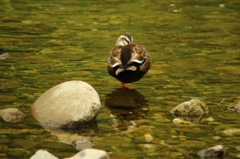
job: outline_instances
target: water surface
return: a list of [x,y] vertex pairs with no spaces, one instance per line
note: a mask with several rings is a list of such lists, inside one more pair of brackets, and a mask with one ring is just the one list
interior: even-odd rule
[[[70,143],[65,143],[64,135],[60,136],[46,130],[32,117],[30,107],[39,96],[52,87],[63,82],[73,80],[82,80],[92,85],[100,95],[102,106],[93,129],[89,127],[94,133],[90,135],[85,131],[85,136],[90,136],[95,148],[107,151],[112,159],[137,158],[200,158],[196,155],[199,150],[220,144],[224,145],[227,150],[226,158],[235,158],[240,152],[235,149],[240,143],[239,136],[226,136],[222,131],[231,128],[239,128],[239,113],[226,110],[230,104],[234,105],[240,102],[239,85],[240,30],[239,29],[240,5],[238,1],[213,0],[209,1],[184,0],[180,1],[157,1],[143,0],[139,1],[117,0],[94,1],[62,0],[41,1],[35,0],[1,0],[0,5],[0,47],[5,49],[9,54],[8,58],[0,60],[0,93],[1,109],[12,107],[17,108],[23,112],[26,116],[20,123],[10,123],[0,120],[0,158],[8,159],[23,158],[29,158],[39,149],[46,149],[60,158],[71,156],[78,152]],[[107,107],[113,101],[121,86],[120,82],[109,76],[106,70],[106,62],[109,51],[114,45],[117,39],[122,33],[128,33],[133,36],[135,43],[144,45],[151,55],[153,62],[151,70],[138,82],[129,84],[132,96],[127,100],[137,102],[133,111]],[[183,124],[176,125],[171,121],[175,118],[170,114],[170,110],[179,104],[190,99],[199,99],[207,104],[211,113],[199,123]],[[154,138],[151,142],[146,142],[144,135],[149,134]],[[225,98],[223,111],[218,105]],[[215,136],[220,136],[219,140],[212,139]]]

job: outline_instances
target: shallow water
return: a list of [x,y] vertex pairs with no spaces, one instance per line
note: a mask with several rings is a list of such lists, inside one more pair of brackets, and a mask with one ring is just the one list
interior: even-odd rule
[[[239,113],[226,110],[232,102],[232,107],[240,101],[239,85],[240,63],[240,36],[239,23],[240,11],[240,3],[236,1],[213,0],[209,1],[154,1],[144,0],[140,1],[114,0],[96,1],[58,0],[44,1],[30,0],[1,0],[0,5],[0,47],[5,49],[9,53],[9,57],[5,59],[0,59],[0,102],[0,109],[12,107],[17,108],[23,112],[26,116],[20,123],[10,123],[0,120],[0,158],[9,159],[22,158],[29,158],[39,149],[46,149],[60,158],[71,156],[78,152],[70,143],[64,142],[68,138],[46,130],[34,120],[31,114],[30,107],[39,96],[52,87],[63,82],[73,80],[82,80],[92,85],[100,95],[102,106],[96,122],[93,128],[86,128],[83,136],[91,138],[95,148],[107,151],[112,159],[137,158],[198,158],[197,151],[219,144],[224,145],[227,150],[226,158],[236,158],[240,153],[235,147],[240,146],[239,136],[226,136],[222,130],[233,128],[240,128]],[[133,36],[135,43],[144,45],[151,55],[153,62],[151,70],[138,82],[128,84],[132,98],[127,98],[126,103],[136,102],[135,109],[131,111],[109,107],[112,103],[121,86],[120,82],[109,76],[106,70],[106,62],[109,51],[114,45],[118,36],[123,33],[129,33]],[[211,113],[199,123],[174,124],[170,110],[179,104],[190,99],[199,99],[207,104]],[[151,142],[146,141],[144,135],[149,134],[154,138]],[[218,105],[224,99],[223,110]],[[219,140],[212,139],[215,136],[220,136]]]

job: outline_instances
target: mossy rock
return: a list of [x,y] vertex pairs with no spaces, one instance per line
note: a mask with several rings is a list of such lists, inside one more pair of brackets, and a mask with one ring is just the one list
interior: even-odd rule
[[171,110],[171,114],[172,114],[177,117],[180,116],[189,116],[187,117],[202,116],[208,114],[209,111],[208,108],[205,103],[204,103],[197,99],[192,99],[194,100],[187,101],[180,104]]

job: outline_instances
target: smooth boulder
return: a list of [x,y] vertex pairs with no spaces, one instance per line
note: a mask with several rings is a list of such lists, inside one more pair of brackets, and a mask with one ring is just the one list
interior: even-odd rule
[[87,83],[82,81],[68,81],[55,86],[47,91],[38,98],[32,106],[32,111],[33,115],[40,123],[49,128],[74,128],[83,126],[88,124],[95,119],[99,111],[101,106],[99,96],[93,87]]

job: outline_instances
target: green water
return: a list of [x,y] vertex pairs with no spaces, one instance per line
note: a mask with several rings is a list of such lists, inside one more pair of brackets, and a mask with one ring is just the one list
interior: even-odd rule
[[[239,113],[226,110],[230,104],[234,105],[240,102],[239,84],[240,64],[240,5],[239,1],[209,0],[156,1],[144,0],[139,1],[117,0],[94,1],[64,0],[0,0],[0,47],[5,49],[9,54],[8,58],[0,60],[0,109],[12,107],[17,108],[23,112],[26,116],[20,123],[8,123],[0,119],[0,159],[30,158],[39,149],[46,149],[60,158],[71,156],[78,152],[71,144],[64,143],[59,137],[41,127],[34,119],[31,114],[30,107],[39,96],[52,87],[63,82],[73,80],[82,80],[92,85],[100,95],[102,106],[98,116],[95,131],[93,148],[102,149],[108,152],[112,159],[145,158],[198,158],[197,151],[219,144],[224,145],[227,150],[226,158],[231,159],[240,154],[234,147],[240,146],[240,136],[227,136],[221,131],[231,128],[240,128]],[[133,36],[135,43],[144,45],[152,57],[153,63],[151,70],[138,82],[128,85],[132,91],[132,98],[128,98],[129,102],[136,99],[139,106],[129,115],[129,111],[112,109],[106,106],[108,102],[114,101],[113,95],[121,86],[120,82],[108,75],[106,68],[106,62],[109,51],[114,45],[117,39],[123,33],[128,33]],[[195,98],[199,99],[207,104],[211,113],[201,123],[183,124],[176,125],[171,121],[175,118],[169,113],[171,109],[183,102]],[[144,135],[149,134],[154,138],[151,142],[146,142]],[[224,110],[217,105],[225,98]],[[212,136],[220,136],[220,140],[215,140]]]

